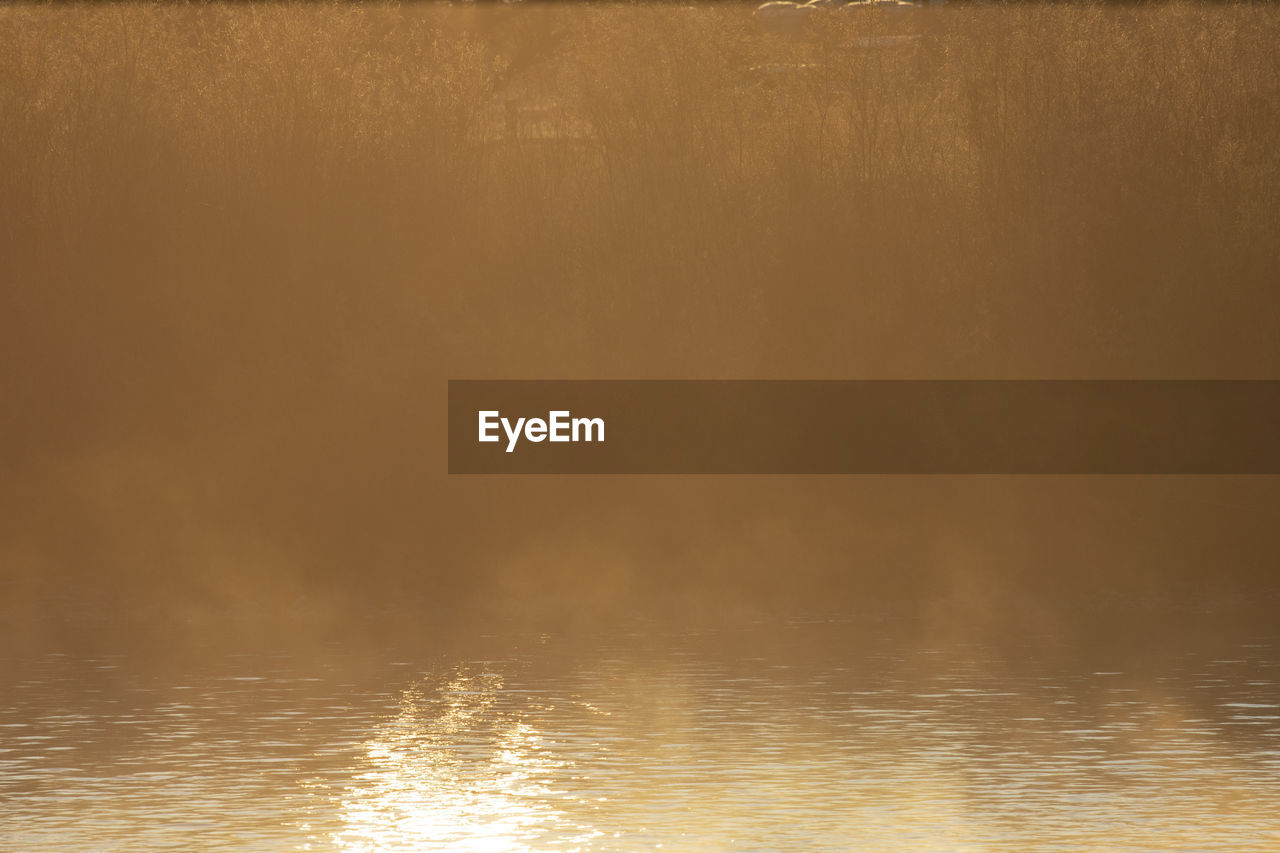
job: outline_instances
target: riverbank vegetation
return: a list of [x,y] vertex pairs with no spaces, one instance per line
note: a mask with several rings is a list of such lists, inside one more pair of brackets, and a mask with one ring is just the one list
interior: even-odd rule
[[[588,507],[566,483],[539,484],[546,513],[493,531],[484,521],[503,500],[528,506],[532,485],[447,481],[442,474],[445,377],[1273,377],[1280,366],[1280,275],[1280,10],[1264,4],[962,6],[824,16],[796,32],[769,32],[741,5],[388,5],[374,4],[16,4],[0,10],[0,374],[5,388],[3,521],[18,602],[39,595],[40,584],[167,588],[181,602],[294,601],[298,589],[412,587],[439,601],[504,587],[520,598],[560,559],[593,567],[563,570],[555,583],[595,603],[740,577],[734,589],[753,600],[831,600],[894,561],[944,567],[920,520],[883,517],[868,485],[853,483],[844,498],[800,488],[784,506],[762,484],[598,487]],[[1253,558],[1277,544],[1254,515],[1236,513],[1197,533],[1200,550],[1128,540],[1104,513],[1078,522],[1104,532],[1071,559],[1110,572],[1104,558],[1187,560],[1186,574],[1208,573],[1209,542],[1248,541]],[[920,485],[926,517],[967,519],[969,500]],[[1018,564],[1040,538],[1028,527],[991,560]],[[777,574],[771,562],[799,541],[805,566]],[[547,532],[551,516],[596,533]],[[768,529],[760,548],[721,543]],[[858,529],[830,505],[859,506]],[[84,562],[113,562],[106,576]]]

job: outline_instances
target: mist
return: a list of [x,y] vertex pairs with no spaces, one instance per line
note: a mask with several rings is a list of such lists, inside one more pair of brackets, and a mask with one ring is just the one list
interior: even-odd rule
[[[110,643],[331,638],[355,645],[511,624],[570,635],[638,618],[675,626],[816,613],[888,613],[921,636],[1100,640],[1099,624],[1137,636],[1264,624],[1274,611],[1280,484],[1272,477],[463,478],[445,474],[447,378],[1271,378],[1280,366],[1280,153],[1280,12],[1262,5],[928,7],[909,19],[833,19],[800,38],[761,30],[746,7],[723,5],[12,5],[0,10],[0,573],[7,643],[89,648]],[[849,50],[853,39],[904,32],[918,38],[908,50]]]

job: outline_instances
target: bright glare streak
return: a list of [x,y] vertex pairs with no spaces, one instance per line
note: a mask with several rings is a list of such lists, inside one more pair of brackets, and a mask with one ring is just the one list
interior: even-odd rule
[[477,853],[532,853],[536,850],[575,850],[600,833],[573,822],[555,803],[559,794],[550,784],[567,762],[552,758],[539,731],[515,714],[499,710],[496,703],[503,686],[501,676],[458,673],[438,690],[416,686],[402,692],[399,713],[365,743],[364,769],[341,804],[343,829],[333,837],[339,849],[353,853],[380,853],[384,851],[465,850]]

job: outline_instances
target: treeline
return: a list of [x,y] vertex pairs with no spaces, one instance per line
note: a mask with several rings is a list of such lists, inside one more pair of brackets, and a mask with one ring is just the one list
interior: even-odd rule
[[[719,593],[748,607],[848,600],[894,583],[931,588],[961,560],[977,575],[1039,558],[1063,584],[1110,573],[1144,580],[1148,556],[1193,581],[1263,564],[1276,546],[1252,512],[1156,510],[1183,520],[1164,542],[1135,533],[1073,490],[1071,524],[1046,509],[1020,521],[1010,497],[1029,487],[897,485],[898,503],[864,480],[824,489],[759,482],[665,484],[454,481],[443,476],[446,377],[1274,377],[1280,358],[1275,282],[1280,279],[1280,10],[1263,5],[941,7],[831,21],[798,35],[764,31],[744,6],[120,4],[0,8],[0,378],[4,391],[0,539],[17,609],[80,588],[88,600],[141,600],[185,620],[228,612],[340,612],[344,601],[415,596],[458,611],[505,596],[556,611],[587,601],[600,613],[648,601],[697,610]],[[1097,534],[1069,555],[1054,547],[1072,524]],[[1231,566],[1207,565],[1223,543],[1249,543]],[[1143,518],[1142,489],[1125,497]]]

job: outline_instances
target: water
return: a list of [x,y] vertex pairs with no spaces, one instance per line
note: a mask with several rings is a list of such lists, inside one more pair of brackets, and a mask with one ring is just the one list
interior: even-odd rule
[[137,655],[76,658],[53,653],[9,661],[0,710],[0,851],[244,850],[383,851],[894,850],[933,851],[1134,850],[1264,851],[1280,849],[1280,666],[1269,641],[1232,643],[1228,648],[1171,647],[1136,659],[952,644],[933,648],[862,635],[836,623],[813,622],[742,632],[632,636],[569,644],[544,635],[483,638],[467,653],[399,649],[372,658],[332,646],[306,654],[210,654],[183,666],[142,663]]

